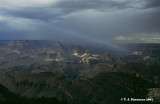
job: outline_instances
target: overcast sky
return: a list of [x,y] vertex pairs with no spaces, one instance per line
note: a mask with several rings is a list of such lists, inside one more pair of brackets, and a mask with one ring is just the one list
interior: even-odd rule
[[128,42],[132,43],[136,42],[141,43],[160,43],[160,0],[0,0],[0,40],[24,40],[22,39],[29,40],[46,40],[75,41],[79,41],[83,40],[88,41],[90,40],[109,43],[128,43]]

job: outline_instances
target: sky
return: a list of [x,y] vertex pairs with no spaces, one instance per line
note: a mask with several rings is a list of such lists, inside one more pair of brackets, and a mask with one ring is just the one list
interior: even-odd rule
[[54,40],[76,42],[85,42],[92,41],[106,43],[160,43],[160,0],[0,0],[0,40]]

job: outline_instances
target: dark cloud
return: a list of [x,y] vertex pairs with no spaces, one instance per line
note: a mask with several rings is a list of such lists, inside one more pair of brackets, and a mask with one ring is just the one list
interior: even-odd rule
[[46,21],[51,20],[53,20],[60,16],[65,16],[71,13],[72,13],[85,10],[91,9],[103,11],[106,11],[106,9],[114,8],[124,8],[123,6],[127,4],[125,3],[120,3],[114,2],[110,0],[106,1],[102,0],[75,0],[77,1],[71,0],[66,0],[68,1],[62,0],[64,1],[61,1],[56,4],[51,4],[47,6],[39,7],[23,7],[19,9],[11,9],[5,8],[7,9],[2,8],[1,10],[4,12],[6,12],[6,15],[18,16],[19,17],[33,19],[38,19]]
[[[159,13],[160,5],[160,0],[60,0],[53,3],[42,5],[35,5],[23,6],[9,4],[6,6],[0,6],[0,25],[1,29],[0,30],[1,34],[8,34],[5,36],[0,34],[0,37],[11,38],[24,38],[30,39],[26,37],[28,36],[35,39],[56,39],[54,38],[65,40],[65,39],[69,40],[73,40],[81,38],[82,39],[87,38],[85,39],[91,40],[108,41],[113,41],[117,37],[133,37],[138,38],[138,35],[134,36],[131,35],[140,33],[147,34],[146,38],[148,35],[153,33],[160,34],[160,11]],[[152,39],[156,38],[159,35],[153,35]],[[0,3],[4,3],[1,0]],[[19,34],[18,36],[14,34]],[[16,4],[16,0],[15,0],[15,4]],[[6,30],[5,32],[2,30]],[[24,32],[24,35],[19,35],[23,34]]]
[[156,7],[160,7],[160,0],[148,0],[148,1],[145,6],[145,8],[151,8]]
[[120,1],[116,0],[61,0],[55,4],[51,4],[46,6],[34,7],[23,7],[19,9],[4,9],[2,10],[6,12],[6,14],[14,16],[18,16],[23,18],[38,19],[46,21],[50,20],[54,20],[60,16],[65,16],[71,13],[82,11],[90,9],[106,12],[107,11],[124,9],[128,8],[143,9],[148,8],[157,7],[160,5],[160,1],[158,0],[138,0],[133,1],[129,0],[124,0]]
[[123,8],[123,4],[124,5],[128,4],[126,2],[120,3],[110,0],[106,1],[108,0],[81,0],[73,1],[69,0],[71,1],[64,1],[57,4],[57,7],[63,8],[64,11],[69,13],[72,12],[83,10],[89,9],[100,10],[105,10],[111,8],[117,7],[118,8]]

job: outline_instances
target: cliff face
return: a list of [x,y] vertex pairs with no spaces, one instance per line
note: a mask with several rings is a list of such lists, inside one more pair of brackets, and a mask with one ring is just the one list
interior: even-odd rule
[[55,52],[63,52],[64,50],[64,46],[59,42],[58,42],[54,44],[53,49]]
[[79,54],[83,54],[85,52],[85,48],[84,50],[81,46],[71,46],[67,49],[70,49],[68,50],[74,54],[75,53]]
[[50,63],[54,61],[60,62],[65,62],[69,61],[76,62],[83,64],[93,65],[101,62],[100,54],[94,54],[88,50],[80,46],[74,45],[70,46],[67,48],[65,47],[59,42],[51,44],[46,43],[48,42],[42,41],[7,41],[3,47],[0,50],[2,56],[0,59],[0,65],[1,67],[5,67],[20,66],[25,65],[29,66],[29,65],[37,63],[40,64],[46,64]]
[[[0,83],[6,87],[10,90],[23,96],[32,97],[55,97],[69,100],[69,104],[108,104],[117,104],[122,103],[119,99],[123,97],[133,97],[134,93],[138,92],[138,98],[145,98],[147,94],[147,89],[153,87],[151,85],[160,86],[160,72],[160,68],[159,64],[158,57],[147,56],[143,60],[143,52],[139,52],[138,50],[134,53],[130,55],[125,54],[121,56],[114,55],[107,53],[96,52],[88,48],[84,48],[80,46],[73,45],[67,48],[60,43],[59,42],[48,45],[44,42],[42,45],[40,41],[8,41],[1,45],[0,53],[3,54],[0,58]],[[5,99],[8,97],[4,97],[0,89],[0,101]],[[157,56],[159,55],[158,47],[153,53]],[[153,61],[151,58],[158,60]],[[136,64],[132,62],[136,60]],[[140,60],[141,64],[137,64]],[[138,84],[133,86],[133,83]],[[132,73],[137,72],[136,75]],[[151,61],[153,63],[150,65]]]
[[28,53],[28,55],[33,54],[36,52],[36,49],[34,45],[26,41],[9,41],[5,47],[4,45],[1,49],[1,52],[5,54],[6,53],[15,53],[23,55],[27,55]]

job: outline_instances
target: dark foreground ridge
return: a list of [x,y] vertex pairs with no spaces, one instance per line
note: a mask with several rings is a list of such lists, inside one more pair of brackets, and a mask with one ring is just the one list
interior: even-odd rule
[[38,98],[28,98],[19,96],[19,95],[9,91],[8,89],[1,85],[0,86],[0,104],[66,104],[68,103],[64,100],[57,100],[59,99],[52,97],[54,98],[48,98],[44,97]]

